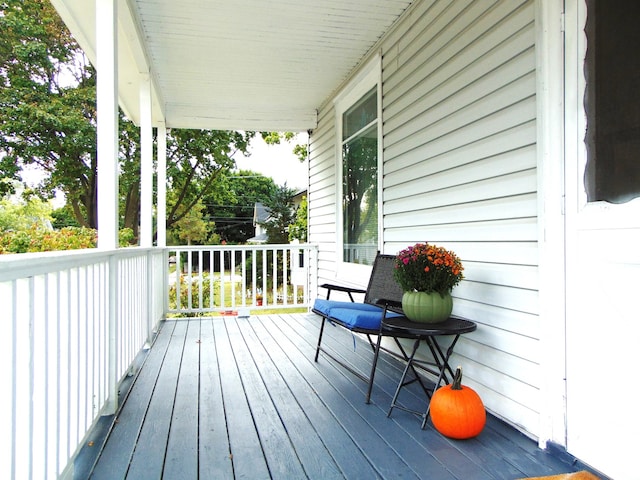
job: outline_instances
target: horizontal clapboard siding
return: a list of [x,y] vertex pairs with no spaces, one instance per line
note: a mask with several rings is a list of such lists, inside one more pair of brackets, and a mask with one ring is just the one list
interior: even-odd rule
[[385,251],[396,251],[410,243],[427,240],[448,246],[461,256],[466,268],[466,280],[455,291],[455,313],[477,320],[481,328],[461,341],[455,361],[465,365],[467,382],[478,391],[489,408],[535,435],[538,429],[539,389],[537,264],[538,260],[535,48],[534,1],[424,2],[383,47],[384,159],[384,203]]
[[335,280],[336,236],[336,150],[335,111],[332,103],[319,113],[319,126],[310,137],[310,173],[308,199],[308,233],[309,241],[318,245],[318,285]]
[[[382,56],[383,160],[383,197],[384,252],[393,253],[413,243],[426,240],[447,246],[460,255],[465,265],[465,281],[455,289],[455,313],[479,322],[478,330],[460,341],[454,361],[465,366],[467,383],[479,392],[488,408],[534,436],[538,431],[540,373],[539,369],[538,272],[538,196],[537,189],[535,13],[533,0],[457,1],[426,0],[417,3],[393,31],[378,46]],[[330,103],[320,112],[318,129],[311,135],[310,241],[319,244],[320,281],[335,280],[336,163],[335,113]]]

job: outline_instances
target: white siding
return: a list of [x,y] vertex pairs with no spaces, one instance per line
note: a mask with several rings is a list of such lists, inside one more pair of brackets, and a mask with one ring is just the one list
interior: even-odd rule
[[[426,0],[417,3],[382,44],[384,161],[383,198],[384,251],[391,254],[417,241],[431,241],[455,250],[464,261],[466,280],[454,290],[454,313],[478,321],[478,330],[459,341],[454,362],[464,365],[467,384],[476,389],[489,409],[535,436],[538,431],[539,396],[538,247],[537,205],[535,12],[533,1],[455,1]],[[321,281],[334,280],[335,238],[335,134],[333,109],[329,106],[320,113],[318,129],[311,135],[310,224],[310,241],[320,244]]]
[[308,197],[308,209],[309,215],[308,230],[309,242],[319,245],[318,256],[318,284],[329,282],[335,282],[336,232],[336,162],[335,113],[332,105],[319,114],[319,126],[310,137],[310,160],[309,167],[310,173]]

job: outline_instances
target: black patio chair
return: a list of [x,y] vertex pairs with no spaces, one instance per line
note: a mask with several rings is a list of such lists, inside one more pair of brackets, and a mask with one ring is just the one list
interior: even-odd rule
[[[398,339],[398,335],[381,329],[383,317],[403,316],[401,305],[403,291],[394,278],[393,273],[395,266],[395,255],[388,255],[378,253],[374,262],[367,289],[365,290],[324,283],[321,287],[327,289],[327,299],[316,299],[312,311],[322,317],[322,321],[315,356],[316,363],[321,352],[359,378],[368,383],[368,390],[366,396],[366,404],[370,401],[378,356],[375,349],[379,343],[373,341],[372,336],[389,336],[393,337],[399,352],[390,352],[407,360],[408,357]],[[367,377],[323,347],[322,340],[326,323],[337,325],[356,333],[364,334],[368,340],[374,354],[372,361],[371,374]],[[333,291],[346,293],[352,301],[341,301],[331,300],[330,296]],[[354,300],[353,294],[364,294],[364,299],[361,303]],[[402,338],[414,338],[408,336]]]

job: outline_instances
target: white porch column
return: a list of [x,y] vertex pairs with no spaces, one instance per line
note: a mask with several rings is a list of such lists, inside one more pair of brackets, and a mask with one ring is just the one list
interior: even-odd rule
[[[97,86],[97,140],[98,172],[97,176],[98,188],[98,248],[110,250],[118,247],[118,113],[117,30],[117,0],[96,0]],[[118,286],[118,262],[114,255],[109,259],[108,320],[109,339],[108,354],[109,369],[108,378],[108,399],[105,408],[105,414],[115,413],[118,404],[117,351],[118,334],[117,330]]]
[[115,249],[118,245],[118,90],[117,83],[118,79],[117,64],[117,0],[96,0],[96,15],[97,97],[97,187],[98,247],[102,249]]
[[537,145],[539,257],[540,379],[539,409],[540,413],[539,446],[545,449],[549,441],[566,447],[565,405],[566,397],[566,338],[565,298],[564,253],[565,249],[564,190],[564,110],[563,106],[564,68],[563,1],[536,0],[537,119]]
[[157,247],[166,247],[166,184],[167,180],[166,169],[166,139],[167,131],[166,126],[163,124],[157,127]]
[[152,219],[153,201],[153,149],[152,126],[151,84],[149,74],[142,74],[140,80],[140,128],[141,150],[141,194],[140,217],[140,246],[145,247],[151,247],[153,243],[153,223]]

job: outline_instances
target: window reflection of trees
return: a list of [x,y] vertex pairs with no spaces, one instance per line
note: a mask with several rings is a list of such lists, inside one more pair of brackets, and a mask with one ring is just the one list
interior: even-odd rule
[[344,261],[356,263],[370,264],[377,249],[378,211],[377,166],[377,153],[378,149],[377,134],[377,127],[375,123],[363,132],[343,145],[343,236]]

